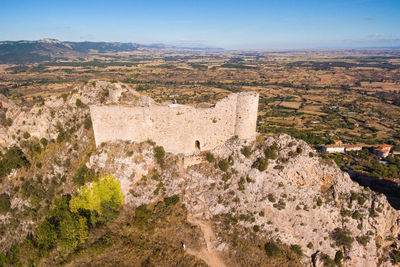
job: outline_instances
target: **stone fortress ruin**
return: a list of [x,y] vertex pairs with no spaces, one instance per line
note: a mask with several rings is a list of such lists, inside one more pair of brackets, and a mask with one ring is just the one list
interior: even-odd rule
[[240,92],[242,93],[231,94],[209,108],[198,108],[177,104],[158,104],[151,100],[145,105],[140,106],[118,105],[90,105],[90,112],[93,125],[96,147],[105,142],[123,140],[142,142],[150,139],[163,146],[166,152],[192,154],[202,150],[209,150],[224,144],[227,140],[235,136],[241,139],[255,139],[259,95],[255,92]]

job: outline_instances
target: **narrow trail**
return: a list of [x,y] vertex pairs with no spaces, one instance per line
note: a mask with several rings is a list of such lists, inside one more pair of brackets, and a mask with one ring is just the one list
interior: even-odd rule
[[[210,266],[213,267],[226,267],[226,265],[221,258],[214,244],[217,240],[214,231],[213,231],[210,223],[201,220],[193,217],[188,209],[187,219],[189,223],[199,226],[203,234],[203,237],[205,242],[205,246],[203,246],[198,250],[193,249],[188,247],[186,251],[187,253],[196,257],[200,258]],[[185,196],[192,195],[190,192],[186,192],[186,181],[187,183],[186,174],[186,170],[184,167],[183,157],[178,163],[179,173],[184,180],[184,187],[182,191],[181,199],[183,200]],[[205,209],[206,207],[202,208]]]
[[200,250],[194,250],[190,248],[187,249],[187,252],[192,255],[200,258],[207,263],[210,267],[224,267],[226,266],[220,257],[219,253],[216,249],[214,243],[217,240],[210,224],[210,223],[205,222],[194,218],[188,215],[188,221],[193,224],[199,226],[203,234],[204,239],[206,243],[206,247],[203,246]]

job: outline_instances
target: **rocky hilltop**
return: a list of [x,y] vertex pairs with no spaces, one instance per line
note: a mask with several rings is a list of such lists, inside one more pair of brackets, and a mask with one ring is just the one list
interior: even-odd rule
[[[143,143],[122,142],[104,143],[95,149],[88,105],[104,103],[143,105],[152,100],[124,84],[101,81],[90,81],[70,94],[50,97],[28,110],[9,102],[2,110],[5,115],[1,126],[4,171],[0,189],[2,204],[0,216],[2,253],[8,251],[6,263],[12,262],[9,258],[16,244],[26,247],[26,237],[37,247],[38,235],[35,230],[56,204],[53,199],[63,196],[74,196],[82,191],[82,186],[93,184],[92,177],[111,174],[119,181],[124,198],[124,206],[119,217],[97,227],[89,226],[89,237],[66,256],[57,242],[34,260],[40,265],[68,263],[72,265],[109,264],[118,260],[122,264],[128,264],[134,250],[139,264],[149,263],[175,266],[186,263],[193,265],[205,263],[212,266],[335,266],[392,266],[398,253],[400,224],[399,212],[391,207],[385,197],[355,183],[331,161],[320,158],[305,142],[286,135],[270,136],[259,136],[253,142],[232,138],[225,145],[190,156],[165,153],[154,139]],[[134,244],[122,242],[134,232],[131,227],[144,230],[139,235],[152,244],[150,248],[142,244],[140,249],[126,251],[116,259],[109,257]],[[90,249],[102,239],[107,231],[113,233],[111,241],[94,254]],[[4,163],[11,148],[19,149],[19,164]],[[147,254],[143,259],[136,255]],[[145,220],[144,226],[136,225]],[[166,212],[168,206],[173,210]]]

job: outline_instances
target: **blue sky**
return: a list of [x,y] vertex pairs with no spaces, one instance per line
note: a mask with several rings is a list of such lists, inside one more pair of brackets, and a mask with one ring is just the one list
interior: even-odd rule
[[0,0],[0,40],[33,40],[45,38],[74,41],[112,41],[146,43],[165,43],[175,45],[221,47],[230,49],[293,48],[365,47],[370,46],[400,46],[400,0],[297,0],[232,1],[216,0],[211,1],[205,0],[136,1],[70,0],[66,1],[58,0],[46,1]]

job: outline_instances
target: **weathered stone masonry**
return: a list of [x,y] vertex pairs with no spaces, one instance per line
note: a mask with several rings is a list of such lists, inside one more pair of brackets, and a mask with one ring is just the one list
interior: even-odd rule
[[96,146],[104,142],[120,140],[127,140],[141,142],[150,139],[161,145],[169,152],[191,154],[199,150],[208,150],[223,144],[230,138],[236,135],[242,139],[255,139],[259,95],[253,91],[229,95],[210,108],[197,108],[175,104],[166,105],[158,104],[151,104],[144,106],[100,105],[90,105],[90,111],[93,124]]

